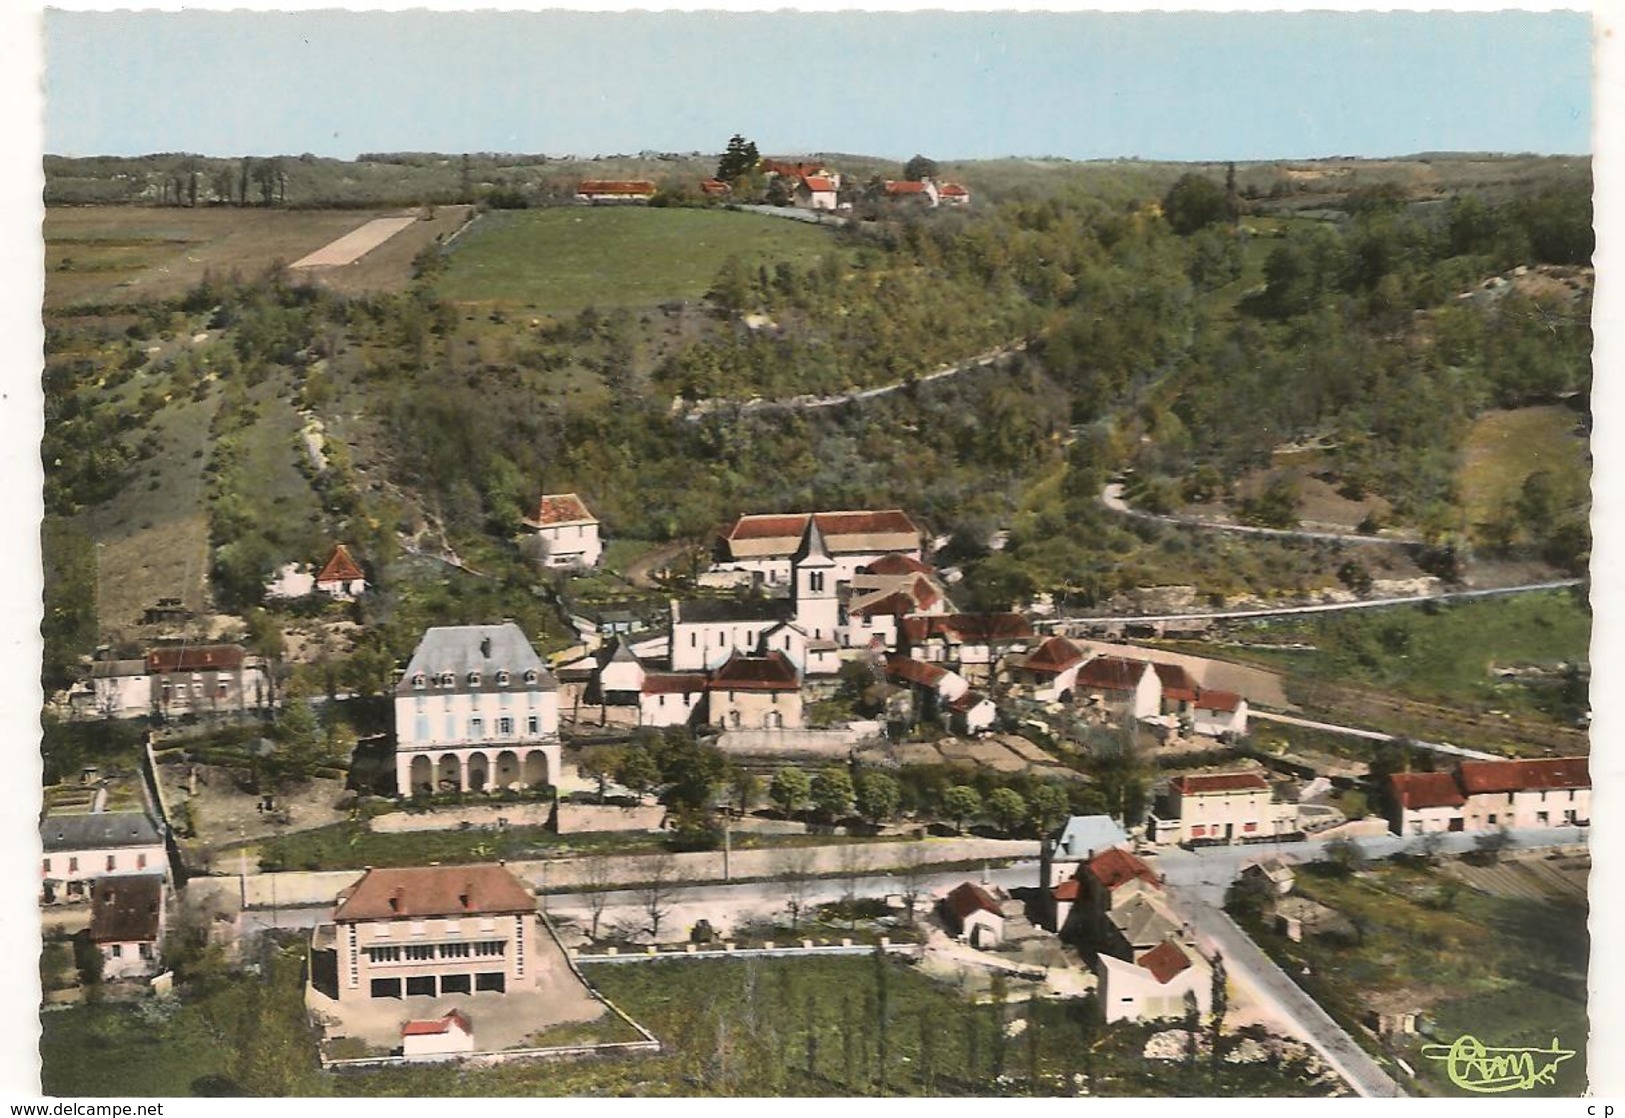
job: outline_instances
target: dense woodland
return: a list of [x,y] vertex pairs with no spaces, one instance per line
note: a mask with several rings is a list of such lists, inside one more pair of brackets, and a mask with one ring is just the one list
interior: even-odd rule
[[[216,596],[224,607],[251,609],[270,570],[332,536],[357,543],[379,568],[397,553],[394,534],[429,519],[495,577],[476,591],[435,590],[400,604],[402,625],[419,622],[426,597],[453,614],[527,579],[511,537],[541,479],[587,493],[612,538],[696,539],[743,510],[901,505],[953,540],[948,557],[965,565],[964,607],[1003,607],[1047,589],[1085,605],[1167,569],[1216,591],[1280,583],[1300,561],[1269,545],[1199,547],[1180,534],[1113,519],[1096,502],[1105,480],[1128,470],[1135,499],[1153,511],[1224,495],[1283,442],[1317,441],[1346,493],[1384,495],[1395,518],[1447,551],[1472,537],[1582,571],[1588,545],[1584,488],[1544,476],[1494,526],[1465,524],[1455,483],[1462,435],[1482,411],[1571,398],[1583,406],[1590,379],[1589,283],[1557,296],[1459,297],[1518,266],[1586,266],[1592,248],[1589,178],[1559,175],[1523,192],[1471,193],[1421,204],[1380,185],[1346,194],[1338,211],[1316,218],[1257,217],[1245,193],[1193,172],[1154,196],[1105,200],[1082,189],[955,212],[898,212],[830,234],[828,252],[811,266],[723,267],[704,306],[677,338],[659,338],[660,314],[592,309],[518,329],[497,311],[478,323],[436,294],[447,255],[426,252],[407,292],[348,297],[282,275],[211,277],[174,304],[74,308],[48,318],[45,434],[47,557],[56,556],[46,631],[63,662],[88,627],[69,590],[88,576],[71,545],[81,513],[117,500],[161,447],[163,426],[202,408],[213,447],[203,462]],[[255,506],[243,434],[277,401],[347,420],[313,482],[321,523],[280,529]],[[812,411],[742,412],[726,405],[686,418],[673,400],[739,401],[902,383],[904,390],[871,401]],[[917,378],[943,365],[1024,338],[1029,349],[999,365],[924,385]],[[150,359],[148,342],[203,326],[222,332],[208,346]],[[574,399],[555,388],[566,375],[589,378],[595,391]],[[1274,493],[1277,520],[1293,522],[1292,494]],[[1007,549],[987,551],[993,528],[1015,529]]]

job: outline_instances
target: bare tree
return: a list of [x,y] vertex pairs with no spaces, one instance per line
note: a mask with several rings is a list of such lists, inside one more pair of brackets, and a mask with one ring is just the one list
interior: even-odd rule
[[902,898],[906,906],[910,925],[914,924],[916,906],[923,891],[927,873],[927,861],[922,839],[907,843],[903,851],[902,865],[899,871]]
[[868,869],[868,861],[861,846],[856,843],[848,842],[838,848],[838,870],[842,888],[842,902],[847,911],[849,929],[855,929],[857,892],[861,881]]
[[791,930],[796,931],[806,906],[807,897],[814,877],[816,851],[805,847],[790,847],[781,851],[775,858],[775,876],[780,882],[785,894],[786,906],[791,918]]
[[607,904],[609,888],[611,881],[611,864],[609,858],[601,854],[594,854],[585,859],[583,865],[583,883],[587,902],[591,916],[591,936],[595,941],[598,937],[602,914]]
[[650,935],[658,940],[661,921],[670,913],[678,875],[677,865],[674,856],[667,851],[656,856],[651,863],[647,878],[640,892],[643,909],[648,918]]

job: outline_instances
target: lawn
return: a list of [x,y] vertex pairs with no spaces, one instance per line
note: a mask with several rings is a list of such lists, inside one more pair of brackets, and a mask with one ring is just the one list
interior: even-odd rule
[[1541,469],[1554,475],[1562,491],[1584,488],[1589,472],[1586,441],[1576,433],[1577,413],[1566,407],[1553,405],[1487,412],[1474,421],[1464,443],[1458,481],[1468,524],[1476,530],[1514,504],[1527,477]]
[[1408,606],[1258,623],[1256,639],[1311,644],[1317,651],[1268,652],[1253,648],[1234,651],[1235,658],[1287,669],[1305,679],[1374,686],[1415,698],[1527,713],[1541,712],[1572,721],[1574,701],[1584,705],[1584,693],[1564,698],[1557,678],[1546,685],[1496,681],[1491,668],[1521,665],[1587,664],[1592,619],[1583,597],[1571,590],[1537,592],[1431,606]]
[[826,230],[791,221],[722,210],[564,207],[551,209],[489,212],[457,240],[438,288],[440,296],[460,302],[517,304],[547,314],[570,314],[585,307],[650,306],[664,301],[698,299],[708,291],[727,257],[736,255],[752,273],[758,265],[784,261],[804,266],[826,253],[839,250]]
[[1322,1005],[1369,1046],[1380,1050],[1378,1040],[1357,1026],[1375,1001],[1391,1012],[1424,1011],[1433,1035],[1400,1040],[1393,1048],[1421,1073],[1428,1090],[1438,1093],[1466,1094],[1448,1083],[1439,1064],[1419,1056],[1423,1043],[1449,1043],[1468,1032],[1487,1046],[1538,1046],[1553,1040],[1581,1053],[1561,1066],[1555,1087],[1535,1092],[1565,1097],[1580,1094],[1585,1088],[1586,986],[1589,949],[1585,907],[1492,896],[1457,886],[1438,870],[1389,863],[1350,878],[1300,874],[1298,892],[1337,910],[1356,926],[1354,935],[1310,936],[1295,944],[1272,932],[1254,931],[1260,945],[1294,975],[1307,965],[1312,974],[1300,980]]

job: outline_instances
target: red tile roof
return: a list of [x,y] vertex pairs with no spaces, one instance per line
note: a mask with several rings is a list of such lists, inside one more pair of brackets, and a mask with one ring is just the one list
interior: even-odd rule
[[[1153,663],[1152,667],[1160,679],[1165,695],[1172,697],[1188,697],[1194,699],[1198,686],[1196,682],[1182,666],[1175,664]],[[1180,693],[1189,693],[1188,696]]]
[[953,889],[945,899],[946,906],[958,920],[962,921],[979,911],[985,911],[1002,916],[1002,910],[994,898],[978,885],[972,882],[965,882]]
[[1237,711],[1243,699],[1238,693],[1216,690],[1201,690],[1195,702],[1196,709],[1227,713]]
[[810,175],[802,177],[802,181],[810,192],[833,192],[837,189],[830,178]]
[[344,922],[484,914],[530,913],[537,909],[536,899],[527,886],[504,866],[489,864],[451,866],[369,869],[359,881],[341,893],[334,920]]
[[472,1034],[472,1026],[468,1019],[459,1011],[454,1009],[438,1020],[413,1020],[406,1022],[402,1029],[402,1036],[442,1035],[450,1031],[454,1025],[466,1033]]
[[740,516],[725,534],[732,540],[793,537],[799,542],[805,534],[808,516],[815,515],[819,529],[829,543],[830,536],[863,535],[881,533],[905,533],[918,534],[919,529],[903,510],[843,511],[810,514],[753,514]]
[[772,174],[794,178],[803,178],[824,173],[827,169],[822,163],[811,161],[786,162],[763,157],[759,162],[758,167],[763,174]]
[[964,714],[968,713],[983,702],[988,701],[986,696],[981,692],[973,690],[968,690],[957,698],[952,700],[947,704],[950,709],[956,713]]
[[919,608],[928,609],[941,600],[941,596],[928,580],[923,577],[918,577],[908,592]]
[[923,182],[911,181],[887,181],[885,185],[886,194],[895,195],[909,195],[926,193],[926,187]]
[[1251,792],[1270,789],[1269,782],[1257,772],[1236,772],[1232,773],[1202,774],[1177,777],[1170,783],[1182,795],[1194,795],[1236,792]]
[[797,691],[801,685],[794,666],[782,652],[773,651],[764,656],[745,656],[734,653],[713,674],[707,686],[709,690]]
[[1514,761],[1462,761],[1459,767],[1461,785],[1467,794],[1510,792],[1547,789],[1587,788],[1591,786],[1588,757],[1571,757]]
[[851,609],[850,614],[861,617],[891,616],[902,617],[910,613],[917,605],[914,598],[900,591],[896,591],[868,603]]
[[950,673],[940,666],[902,655],[889,656],[886,665],[886,674],[890,677],[907,681],[924,686],[934,688]]
[[859,569],[860,572],[878,575],[902,575],[912,573],[930,574],[934,571],[930,565],[900,553],[892,553],[880,557]]
[[1076,901],[1080,892],[1081,884],[1075,876],[1052,888],[1052,896],[1059,901]]
[[596,518],[591,513],[580,497],[574,493],[543,495],[540,499],[535,516],[530,519],[532,523],[543,526],[572,523],[583,521],[596,522]]
[[644,194],[653,195],[657,190],[656,183],[646,180],[582,180],[578,187],[577,194],[636,195]]
[[1027,670],[1047,674],[1058,674],[1083,661],[1083,652],[1064,637],[1052,636],[1044,641],[1026,660],[1022,666]]
[[731,193],[731,185],[716,179],[705,179],[700,182],[700,187],[703,193],[710,195],[723,195]]
[[1393,773],[1388,778],[1396,800],[1403,809],[1410,810],[1440,807],[1461,807],[1466,801],[1453,773],[1432,773],[1417,772],[1413,773]]
[[706,678],[698,673],[650,673],[645,675],[642,687],[642,694],[666,694],[700,692],[706,690]]
[[1191,961],[1184,951],[1176,944],[1171,941],[1166,941],[1147,952],[1138,959],[1136,964],[1149,971],[1159,984],[1165,984],[1181,972],[1191,967]]
[[342,543],[337,545],[333,554],[316,578],[317,585],[328,582],[343,582],[364,578],[364,573],[351,556],[346,546]]
[[1080,670],[1077,677],[1077,685],[1079,689],[1110,691],[1134,691],[1150,666],[1145,662],[1115,657],[1096,657],[1085,664]]
[[939,188],[939,193],[944,196],[956,197],[960,196],[969,197],[969,192],[963,185],[955,183],[945,183]]
[[243,649],[237,646],[221,645],[181,647],[149,650],[146,657],[148,672],[163,673],[209,670],[236,670],[242,667],[244,656]]
[[1160,878],[1145,862],[1135,855],[1114,846],[1097,855],[1086,864],[1087,870],[1109,891],[1137,878],[1160,888]]

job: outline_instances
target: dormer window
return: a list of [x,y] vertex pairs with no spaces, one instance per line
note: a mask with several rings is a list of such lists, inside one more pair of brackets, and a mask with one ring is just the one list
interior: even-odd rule
[[476,687],[480,685],[481,680],[481,676],[479,672],[475,671],[468,673],[467,680],[468,685],[472,687]]
[[442,686],[449,687],[454,686],[455,682],[455,677],[453,672],[442,672],[439,677],[439,682]]
[[537,672],[533,669],[526,671],[524,675],[524,682],[527,684],[535,684],[538,680]]
[[510,673],[505,670],[499,670],[496,675],[496,681],[499,686],[507,686],[510,681]]
[[426,679],[424,674],[420,672],[415,674],[412,680],[412,684],[415,689],[423,689],[426,685]]

